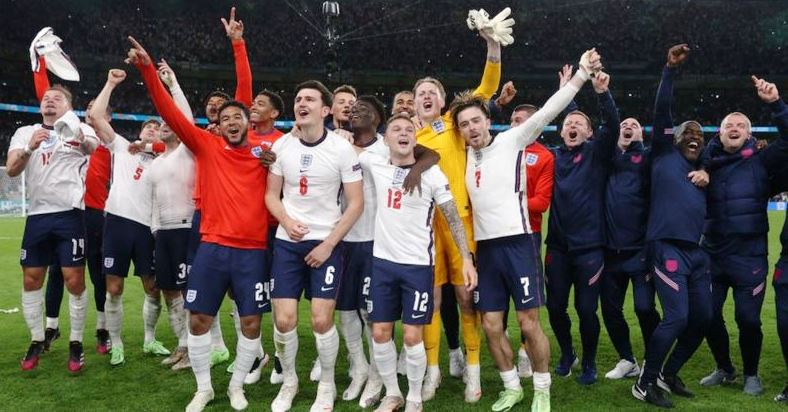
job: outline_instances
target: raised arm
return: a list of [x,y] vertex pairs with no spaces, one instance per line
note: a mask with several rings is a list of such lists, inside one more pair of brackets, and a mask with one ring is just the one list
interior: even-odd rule
[[223,18],[221,20],[227,35],[230,38],[233,50],[235,65],[237,85],[236,84],[235,100],[239,101],[251,108],[253,98],[252,83],[252,75],[245,43],[243,36],[244,26],[242,20],[236,20],[235,16],[236,8],[232,7],[230,13],[230,17],[229,21]]
[[[668,52],[667,63],[663,70],[662,77],[657,93],[654,111],[654,116],[652,150],[660,151],[673,145],[673,122],[671,109],[673,90],[673,82],[679,66],[685,62],[689,53],[689,48],[685,43],[671,47]],[[669,129],[671,133],[666,133]]]
[[119,69],[111,69],[108,73],[106,82],[103,88],[99,94],[94,100],[90,110],[87,115],[89,124],[93,127],[97,135],[103,144],[108,145],[113,143],[115,139],[115,132],[107,119],[104,115],[107,111],[111,95],[114,90],[119,84],[125,80],[126,76],[126,72]]
[[[559,89],[563,88],[570,80],[572,77],[573,65],[566,64],[562,68],[558,73],[559,79]],[[579,110],[579,106],[577,104],[573,99],[564,109],[561,114],[561,117],[566,117],[570,112],[574,111]]]
[[479,31],[480,36],[486,40],[487,46],[487,55],[486,62],[482,78],[480,84],[474,91],[474,95],[482,96],[486,100],[490,100],[496,92],[500,84],[501,74],[501,46],[488,34],[484,30]]
[[757,90],[758,95],[764,103],[768,104],[772,112],[773,123],[777,126],[779,133],[779,139],[773,143],[768,145],[762,152],[763,160],[768,171],[773,174],[783,170],[788,160],[788,107],[780,97],[778,89],[774,83],[770,83],[762,79],[752,76],[753,83]]
[[159,79],[155,68],[150,57],[142,46],[134,38],[128,37],[133,47],[129,50],[126,62],[135,65],[140,72],[149,94],[157,111],[185,145],[195,154],[210,140],[201,137],[206,132],[197,127],[183,115],[177,107]]
[[570,103],[582,86],[590,77],[590,73],[594,73],[601,68],[600,56],[593,49],[585,52],[581,58],[579,68],[573,77],[569,80],[565,86],[560,89],[550,97],[542,108],[535,113],[524,123],[506,132],[507,133],[512,133],[517,141],[517,147],[521,148],[526,146],[536,140],[541,133],[542,129],[551,121]]
[[596,93],[600,112],[599,116],[600,120],[600,124],[592,142],[594,148],[600,155],[604,159],[612,159],[615,150],[620,128],[620,118],[613,97],[609,90],[610,75],[600,71],[592,80],[593,87]]
[[175,73],[165,60],[163,58],[158,64],[158,74],[160,79],[168,88],[175,104],[183,115],[193,123],[194,122],[193,113],[186,97],[177,80]]

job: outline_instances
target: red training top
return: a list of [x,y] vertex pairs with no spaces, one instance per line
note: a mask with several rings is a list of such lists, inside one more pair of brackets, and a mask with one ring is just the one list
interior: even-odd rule
[[554,173],[554,156],[551,151],[538,142],[535,142],[526,147],[526,174],[527,196],[527,204],[530,224],[534,233],[541,233],[542,214],[548,210],[551,201]]

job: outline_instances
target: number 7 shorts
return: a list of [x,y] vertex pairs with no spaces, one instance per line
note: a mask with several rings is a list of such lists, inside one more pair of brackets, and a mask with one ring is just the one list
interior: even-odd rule
[[477,241],[478,288],[473,292],[474,303],[477,310],[483,312],[493,312],[505,310],[509,305],[509,298],[513,299],[516,311],[520,311],[538,307],[544,305],[544,279],[540,263],[539,245],[533,235],[524,234],[488,240]]

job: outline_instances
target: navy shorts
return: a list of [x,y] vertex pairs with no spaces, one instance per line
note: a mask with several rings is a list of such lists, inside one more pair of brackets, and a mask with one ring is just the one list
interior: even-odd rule
[[368,294],[372,271],[373,247],[373,241],[367,242],[344,242],[344,269],[337,302],[336,309],[346,311],[357,310],[363,307],[365,299],[364,288]]
[[503,311],[509,307],[509,298],[513,299],[516,310],[520,311],[539,307],[545,304],[544,289],[544,279],[540,262],[539,245],[533,235],[524,234],[488,240],[477,241],[478,285],[473,294],[474,303],[477,310],[484,312]]
[[57,262],[63,267],[74,267],[85,266],[85,239],[86,235],[83,210],[78,209],[67,211],[27,216],[20,254],[20,264],[24,267],[45,267]]
[[420,325],[429,324],[432,319],[433,310],[434,266],[401,264],[374,257],[373,258],[371,283],[369,287],[369,297],[366,302],[370,322],[392,322],[401,319],[404,324]]
[[271,272],[271,297],[275,299],[282,298],[299,299],[302,293],[306,291],[309,298],[315,298],[335,300],[339,292],[343,267],[342,254],[343,247],[342,243],[335,247],[328,259],[319,268],[313,268],[307,265],[304,259],[322,241],[316,240],[293,242],[276,239],[274,243],[274,249],[273,253],[274,259]]
[[126,277],[132,260],[134,264],[134,275],[139,276],[152,276],[154,268],[154,239],[149,227],[134,221],[108,213],[105,220],[103,247],[104,258],[103,263],[103,274]]
[[227,290],[231,290],[240,316],[247,316],[260,314],[270,309],[270,305],[264,284],[266,262],[265,249],[242,249],[224,246],[213,243],[202,242],[199,247],[187,280],[187,287],[185,297],[185,307],[193,312],[216,316]]
[[195,209],[193,215],[192,222],[192,226],[190,231],[190,235],[188,240],[187,259],[187,263],[190,267],[194,259],[201,240],[200,230],[201,214],[200,210]]
[[155,281],[158,288],[164,290],[183,290],[186,286],[187,278],[190,268],[187,263],[186,257],[188,248],[188,241],[191,229],[187,228],[157,230],[155,237]]

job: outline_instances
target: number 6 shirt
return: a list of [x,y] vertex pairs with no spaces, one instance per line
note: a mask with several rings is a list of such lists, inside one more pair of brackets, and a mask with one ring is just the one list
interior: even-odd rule
[[134,221],[147,226],[151,226],[152,212],[152,187],[150,179],[150,167],[154,158],[151,154],[141,153],[133,155],[128,152],[129,142],[123,137],[116,134],[115,139],[110,143],[105,145],[112,155],[112,172],[111,185],[105,209],[107,213]]
[[[301,240],[323,240],[327,238],[341,217],[340,200],[342,183],[349,183],[362,181],[361,170],[355,150],[347,140],[332,132],[325,130],[323,136],[315,143],[307,143],[289,133],[278,139],[271,148],[278,158],[270,167],[270,172],[283,177],[283,205],[288,216],[306,225],[310,231]],[[292,242],[281,224],[275,238]]]
[[422,190],[421,195],[417,189],[414,194],[403,194],[402,184],[410,171],[409,167],[394,166],[385,158],[369,152],[364,152],[359,155],[359,160],[368,176],[374,179],[375,184],[377,207],[375,222],[375,233],[373,256],[400,264],[434,265],[434,243],[432,227],[436,206],[453,200],[447,178],[436,164],[422,174],[421,184]]

